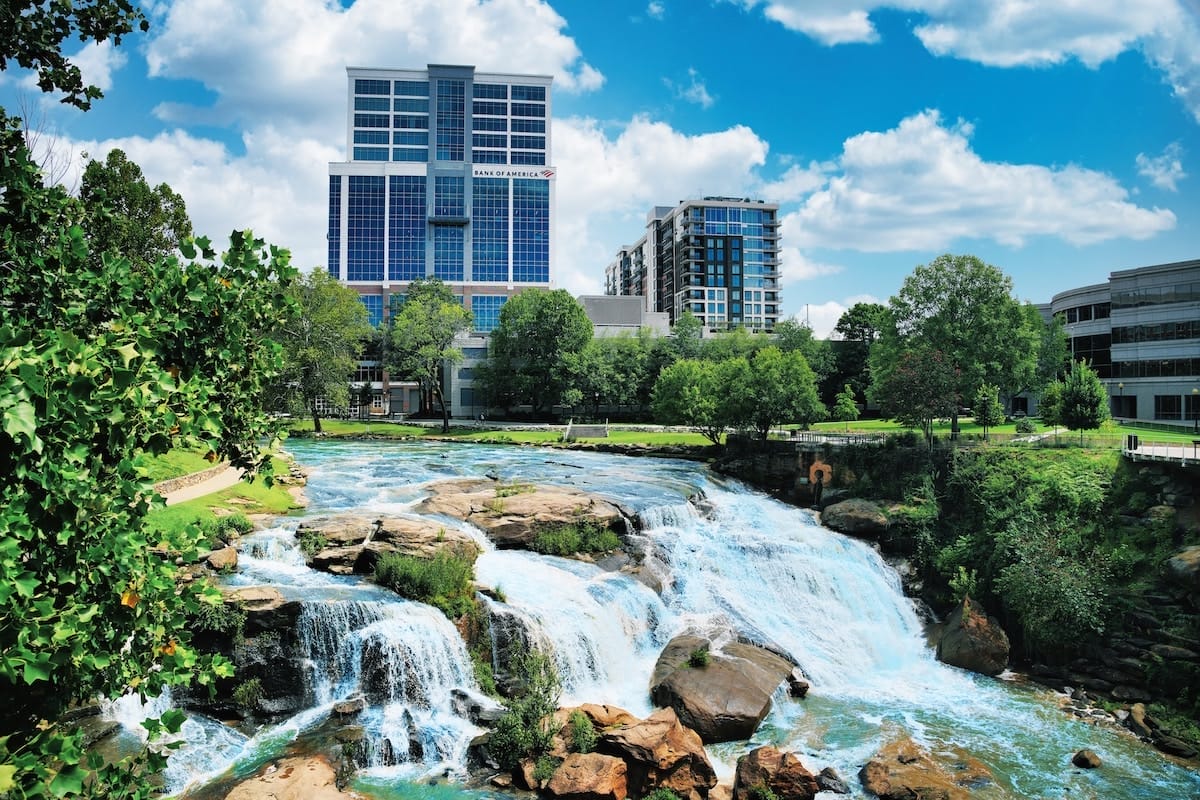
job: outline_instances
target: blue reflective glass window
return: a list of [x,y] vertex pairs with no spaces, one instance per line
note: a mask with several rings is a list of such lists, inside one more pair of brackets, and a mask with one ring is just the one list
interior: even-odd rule
[[545,133],[546,127],[545,119],[512,119],[511,128],[512,132],[533,133]]
[[515,102],[511,104],[511,112],[513,117],[545,117],[545,106],[541,104],[523,103]]
[[436,118],[436,159],[440,161],[463,161],[465,157],[465,82],[460,80],[437,80]]
[[377,97],[356,97],[354,100],[354,111],[380,111],[385,112],[390,111],[390,102],[387,98]]
[[546,98],[546,86],[514,85],[512,88],[512,99],[517,100],[524,100],[544,102]]
[[405,115],[395,115],[394,120],[394,127],[398,129],[429,129],[429,116]]
[[388,161],[388,149],[385,147],[353,147],[353,160],[358,161]]
[[473,97],[483,99],[499,99],[503,100],[508,98],[508,86],[505,84],[495,84],[475,83],[473,86]]
[[413,280],[425,276],[426,230],[426,178],[422,176],[389,176],[389,280]]
[[428,99],[396,99],[394,102],[394,110],[398,112],[428,113],[429,107]]
[[383,280],[384,240],[383,242],[385,185],[383,176],[349,176],[348,214],[347,225],[347,280]]
[[474,134],[472,138],[472,147],[495,148],[503,148],[507,146],[508,136],[500,134]]
[[511,163],[515,165],[545,165],[545,152],[519,151],[513,151],[511,154]]
[[501,116],[507,116],[508,103],[498,102],[474,101],[472,105],[472,115]]
[[512,259],[514,281],[544,283],[549,281],[549,181],[515,178],[512,185],[513,227]]
[[508,244],[509,188],[507,179],[481,178],[472,182],[472,278],[477,281],[508,281]]
[[354,116],[354,127],[359,128],[385,128],[389,127],[390,120],[387,114],[374,114],[356,113]]
[[371,326],[379,326],[382,321],[383,298],[379,295],[361,295],[360,300],[366,308],[368,315],[368,321]]
[[507,152],[503,150],[472,150],[472,162],[478,164],[507,164]]
[[545,136],[520,136],[514,135],[512,138],[512,147],[524,149],[545,149]]
[[427,131],[397,131],[392,134],[392,144],[399,145],[410,145],[427,146],[428,142],[428,135]]
[[460,176],[437,176],[435,180],[434,207],[434,217],[465,217],[465,185],[464,178]]
[[361,79],[356,79],[354,93],[360,95],[389,95],[391,88],[389,80]]
[[419,163],[428,161],[428,148],[393,148],[392,153],[392,161],[401,162]]
[[434,230],[434,275],[444,281],[462,282],[464,278],[464,228],[456,226],[436,226]]
[[394,82],[394,94],[404,96],[427,97],[429,93],[429,86],[428,82],[420,81],[410,81],[398,80]]
[[377,130],[356,130],[353,134],[353,142],[356,144],[369,144],[384,145],[388,144],[388,139],[389,133],[385,130],[381,131]]
[[331,276],[340,278],[341,189],[342,183],[342,176],[329,176],[329,196],[327,242],[327,269]]
[[473,130],[478,131],[494,131],[503,132],[508,130],[508,120],[503,118],[481,117],[473,117]]
[[[480,332],[489,332],[495,329],[498,324],[501,310],[508,297],[501,295],[492,295],[474,294],[471,299],[471,307],[474,330]],[[482,354],[486,356],[486,351]]]

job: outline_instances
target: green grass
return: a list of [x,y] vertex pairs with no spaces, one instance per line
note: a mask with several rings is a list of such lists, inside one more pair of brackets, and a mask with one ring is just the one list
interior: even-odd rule
[[[1110,421],[1097,430],[1084,432],[1085,443],[1091,447],[1119,447],[1127,434],[1138,435],[1143,443],[1190,443],[1196,436],[1191,432],[1172,432],[1146,429],[1123,424],[1116,424]],[[847,422],[824,422],[811,425],[812,431],[824,433],[846,433],[857,434],[899,433],[910,429],[893,420],[872,419]],[[1002,441],[1016,437],[1015,422],[987,428],[989,440]],[[982,438],[983,429],[970,418],[960,418],[960,432],[967,437]],[[1066,446],[1079,442],[1079,433],[1059,426],[1057,435],[1059,444]],[[944,438],[950,435],[951,425],[949,419],[934,422],[933,430],[935,437]],[[1054,429],[1041,424],[1040,420],[1033,419],[1036,434],[1053,434]]]
[[[367,422],[354,420],[321,419],[323,435],[334,436],[360,436],[369,433],[373,436],[396,438],[420,437],[429,434],[431,429],[420,426],[385,422]],[[311,435],[313,431],[312,419],[296,419],[289,426],[289,431],[298,435]]]
[[[165,508],[157,509],[147,514],[147,525],[153,529],[163,531],[179,530],[191,523],[207,523],[226,513],[259,514],[271,514],[284,515],[301,508],[284,486],[267,487],[261,479],[251,483],[241,482],[218,492]],[[272,458],[276,474],[287,474],[288,462],[279,458]]]
[[206,459],[201,451],[195,450],[176,449],[160,456],[147,458],[144,465],[151,480],[157,482],[190,474],[210,468],[215,466]]

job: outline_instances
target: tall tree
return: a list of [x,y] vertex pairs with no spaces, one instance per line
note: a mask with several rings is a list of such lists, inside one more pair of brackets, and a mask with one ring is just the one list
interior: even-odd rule
[[786,423],[798,423],[805,427],[826,417],[827,412],[818,395],[815,375],[800,352],[783,353],[773,345],[757,352],[747,363],[747,368],[743,375],[731,378],[724,391],[732,398],[735,421],[750,425],[764,441],[773,427]]
[[88,212],[83,223],[96,262],[104,252],[119,253],[139,265],[153,262],[173,253],[182,241],[192,235],[192,228],[183,198],[164,182],[152,188],[146,180],[139,165],[129,160],[123,151],[116,149],[109,152],[104,162],[90,160],[84,170],[79,196]]
[[835,361],[834,377],[841,384],[849,382],[858,395],[865,395],[871,384],[870,365],[870,352],[888,321],[887,307],[881,304],[858,302],[841,315],[834,329],[838,341],[832,345]]
[[1070,430],[1079,430],[1081,446],[1084,431],[1098,429],[1109,417],[1107,399],[1104,387],[1099,378],[1086,362],[1075,361],[1062,385],[1059,403],[1059,416],[1062,424]]
[[682,359],[661,370],[653,391],[652,407],[656,421],[670,425],[684,425],[693,428],[715,444],[720,444],[723,435],[730,425],[730,419],[725,407],[726,403],[725,381],[729,376],[728,362],[722,364],[694,359]]
[[922,347],[901,353],[897,363],[882,373],[872,388],[876,402],[880,403],[883,414],[913,428],[921,430],[928,444],[932,447],[932,420],[951,416],[957,409],[957,389],[958,381],[955,366],[939,351]]
[[974,399],[973,406],[974,421],[984,428],[984,437],[986,441],[989,428],[999,425],[1004,419],[1004,409],[999,400],[999,389],[993,385],[985,383],[979,387]]
[[692,359],[700,357],[700,350],[703,339],[704,326],[702,321],[688,309],[679,316],[672,328],[671,339],[674,343],[677,357]]
[[441,411],[444,432],[449,432],[449,410],[445,401],[442,376],[444,368],[463,361],[462,349],[454,345],[456,338],[470,330],[473,320],[471,313],[456,300],[450,288],[436,277],[418,279],[410,283],[404,303],[398,310],[394,308],[389,327],[389,345],[386,349],[388,370],[398,375],[418,380],[424,390],[431,392]]
[[569,384],[568,355],[581,352],[592,337],[592,326],[582,306],[565,290],[546,290],[531,287],[512,297],[502,306],[497,327],[492,331],[490,361],[486,379],[492,396],[500,398],[506,403],[528,403],[536,414],[544,414],[551,404],[561,400]]
[[297,279],[292,291],[298,302],[300,314],[277,335],[285,356],[285,367],[280,383],[280,392],[298,413],[311,415],[316,433],[322,432],[319,400],[323,398],[330,406],[343,407],[349,404],[349,389],[363,343],[372,333],[366,309],[355,290],[342,285],[325,270],[317,269]]
[[827,385],[836,372],[836,360],[829,342],[816,337],[811,327],[793,318],[789,318],[779,322],[774,329],[777,346],[785,353],[795,351],[802,354],[815,375],[818,386],[823,396],[833,397],[837,390],[837,385]]
[[1041,332],[1033,327],[1021,305],[1013,298],[1011,279],[995,267],[973,256],[955,256],[947,254],[915,269],[889,303],[890,321],[872,355],[871,367],[875,380],[888,381],[888,373],[896,369],[902,354],[918,348],[940,353],[954,375],[952,422],[952,435],[957,435],[958,407],[965,398],[972,398],[982,382],[993,383],[1008,395],[1032,383]]
[[860,412],[852,386],[847,383],[841,392],[836,395],[835,402],[831,415],[834,420],[847,422],[847,432],[849,428],[849,422],[858,419]]

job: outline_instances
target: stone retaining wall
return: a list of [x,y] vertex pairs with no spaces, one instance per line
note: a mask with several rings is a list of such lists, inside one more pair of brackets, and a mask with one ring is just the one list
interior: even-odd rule
[[158,482],[154,484],[155,491],[164,496],[170,493],[199,484],[222,473],[229,468],[228,462],[223,462],[212,467],[202,471]]

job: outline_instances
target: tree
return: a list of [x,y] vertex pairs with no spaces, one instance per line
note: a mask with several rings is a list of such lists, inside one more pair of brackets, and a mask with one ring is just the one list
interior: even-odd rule
[[703,340],[704,325],[702,321],[692,313],[690,309],[685,309],[672,327],[671,338],[674,343],[677,358],[693,359],[700,357],[700,350]]
[[798,423],[805,427],[824,418],[827,412],[817,393],[815,376],[801,353],[795,352],[785,354],[773,345],[760,351],[749,361],[743,376],[733,375],[724,390],[731,397],[734,421],[750,425],[764,442],[773,426],[784,423]]
[[983,383],[979,388],[975,396],[973,407],[974,418],[975,422],[984,428],[984,437],[986,441],[988,428],[1001,424],[1004,419],[1004,409],[999,400],[997,387],[991,384]]
[[544,413],[549,405],[562,399],[565,390],[569,388],[567,356],[581,352],[592,337],[592,326],[582,306],[565,290],[545,290],[531,287],[512,297],[502,306],[497,326],[492,332],[490,362],[485,378],[491,395],[507,405],[511,403],[529,403],[536,415]]
[[96,263],[104,253],[118,253],[138,264],[154,262],[173,253],[182,241],[192,235],[192,228],[183,199],[165,183],[150,188],[138,164],[128,159],[123,151],[115,149],[109,152],[104,162],[90,160],[84,170],[80,192],[80,198],[88,212],[83,224]]
[[1012,280],[995,267],[973,256],[954,256],[946,254],[916,268],[889,303],[890,321],[872,352],[871,367],[874,379],[886,382],[902,354],[918,347],[939,353],[954,375],[952,421],[952,435],[957,435],[957,407],[963,399],[972,397],[984,381],[997,385],[1008,395],[1032,383],[1041,331],[1035,329],[1021,306],[1012,296]]
[[956,389],[958,382],[955,368],[941,352],[924,347],[901,353],[898,363],[884,373],[881,378],[873,387],[876,401],[880,403],[883,414],[910,427],[919,428],[932,448],[932,425],[934,419],[949,417],[957,408]]
[[785,353],[796,351],[801,353],[814,373],[818,386],[829,391],[832,396],[835,387],[827,387],[826,383],[833,376],[836,369],[836,363],[833,351],[828,341],[817,339],[811,328],[792,317],[779,322],[773,329],[779,349]]
[[367,312],[356,291],[341,284],[323,269],[317,269],[295,280],[292,291],[299,304],[299,315],[276,335],[283,347],[285,365],[280,382],[280,392],[298,413],[311,415],[316,433],[322,432],[321,417],[318,401],[323,398],[332,407],[348,407],[350,381],[356,369],[362,344],[371,333]]
[[729,377],[727,366],[696,359],[682,359],[662,370],[654,387],[651,406],[656,420],[669,425],[686,425],[698,431],[714,444],[719,444],[730,423],[725,407],[724,378]]
[[888,322],[888,311],[886,305],[859,302],[853,305],[842,314],[834,328],[834,332],[839,340],[832,345],[835,361],[834,375],[839,383],[849,382],[859,396],[865,395],[871,384],[870,365],[870,351]]
[[1105,389],[1099,378],[1086,362],[1076,361],[1071,364],[1071,369],[1062,385],[1059,406],[1059,417],[1063,425],[1069,430],[1079,430],[1081,446],[1083,442],[1083,431],[1098,429],[1109,417]]
[[847,382],[841,392],[836,395],[832,416],[835,421],[847,421],[847,432],[849,429],[849,421],[857,420],[860,414],[853,389]]
[[441,410],[444,433],[449,431],[449,410],[445,402],[442,373],[445,366],[460,363],[463,358],[462,350],[454,345],[456,338],[470,330],[473,320],[471,313],[455,299],[451,290],[437,277],[419,279],[409,284],[405,301],[398,310],[393,310],[388,333],[387,364],[390,372],[418,380],[426,391],[431,391]]
[[1057,445],[1058,426],[1062,424],[1062,395],[1063,385],[1061,381],[1055,379],[1043,389],[1038,404],[1038,412],[1043,424],[1054,428]]
[[720,362],[733,358],[741,357],[749,359],[757,352],[769,345],[770,341],[765,334],[751,334],[743,327],[737,327],[703,340],[700,349],[700,357],[711,361]]

